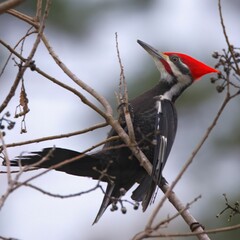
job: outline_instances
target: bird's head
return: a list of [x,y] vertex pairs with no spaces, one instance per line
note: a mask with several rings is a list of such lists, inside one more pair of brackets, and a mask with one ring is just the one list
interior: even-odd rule
[[137,42],[151,55],[161,75],[161,79],[165,79],[166,81],[170,81],[174,79],[178,81],[191,81],[190,83],[201,78],[203,76],[209,73],[215,73],[219,71],[193,58],[185,54],[172,52],[160,52],[149,45],[139,40]]

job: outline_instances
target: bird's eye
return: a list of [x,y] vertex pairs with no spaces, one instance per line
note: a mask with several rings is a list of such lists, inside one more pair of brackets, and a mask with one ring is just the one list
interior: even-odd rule
[[176,56],[172,56],[171,59],[172,62],[176,62],[180,59]]

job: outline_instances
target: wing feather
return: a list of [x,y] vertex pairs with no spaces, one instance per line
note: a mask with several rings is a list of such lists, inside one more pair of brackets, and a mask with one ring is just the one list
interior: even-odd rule
[[[152,198],[157,186],[161,186],[162,176],[162,172],[167,160],[173,144],[175,138],[177,127],[177,116],[175,108],[173,104],[170,100],[159,97],[156,102],[157,106],[156,120],[155,129],[155,137],[154,142],[155,146],[153,162],[153,168],[151,176],[146,176],[144,180],[144,189],[141,190],[141,184],[135,191],[136,194],[141,195],[140,192],[145,191],[144,198],[143,196],[142,202],[143,210],[146,210]],[[145,183],[148,182],[148,184]]]

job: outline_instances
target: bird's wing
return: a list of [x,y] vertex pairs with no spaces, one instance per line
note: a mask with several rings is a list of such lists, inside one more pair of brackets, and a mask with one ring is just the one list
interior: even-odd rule
[[173,144],[175,138],[177,127],[177,116],[175,108],[172,102],[166,99],[162,99],[160,98],[156,101],[157,105],[157,109],[155,129],[155,144],[156,144],[154,152],[153,166],[152,177],[154,181],[155,182],[159,185],[161,181],[162,173],[162,171],[164,167]]
[[165,179],[162,179],[162,171],[164,167],[173,144],[175,138],[177,127],[177,116],[175,108],[172,102],[166,99],[159,98],[156,102],[157,104],[157,108],[155,126],[155,137],[154,142],[155,146],[153,162],[153,167],[151,176],[147,175],[143,179],[138,187],[133,193],[132,198],[138,201],[142,201],[143,212],[145,211],[149,204],[152,198],[152,196],[155,191],[157,185],[160,186],[162,181],[165,182]]

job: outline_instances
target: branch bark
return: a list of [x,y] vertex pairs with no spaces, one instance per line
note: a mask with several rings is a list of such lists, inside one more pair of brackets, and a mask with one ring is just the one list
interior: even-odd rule
[[8,10],[17,6],[18,5],[19,5],[25,0],[8,0],[6,1],[5,1],[1,3],[0,4],[0,14],[4,13]]

